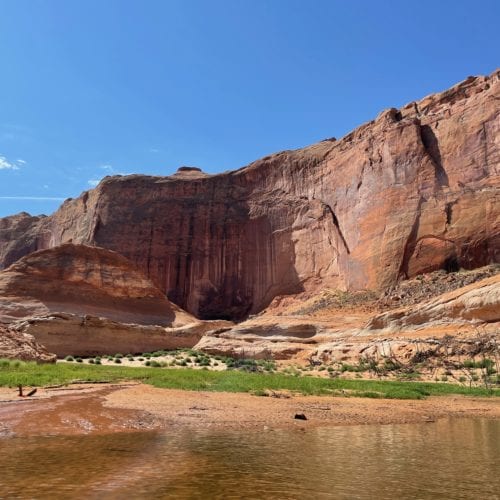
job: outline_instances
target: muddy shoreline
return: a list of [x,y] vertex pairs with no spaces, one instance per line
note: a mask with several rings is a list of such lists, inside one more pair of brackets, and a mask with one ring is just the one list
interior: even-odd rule
[[[160,389],[142,384],[131,383],[127,384],[88,384],[39,389],[36,395],[31,398],[19,398],[15,389],[0,388],[0,437],[19,436],[71,435],[80,434],[126,432],[179,428],[240,429],[270,430],[281,428],[293,428],[304,429],[321,426],[380,424],[395,424],[429,422],[448,417],[487,418],[500,419],[500,398],[485,398],[458,396],[433,397],[423,400],[400,400],[321,396],[302,396],[285,393],[275,393],[271,396],[265,397],[242,393],[203,392]],[[308,420],[295,419],[296,414],[304,414]]]

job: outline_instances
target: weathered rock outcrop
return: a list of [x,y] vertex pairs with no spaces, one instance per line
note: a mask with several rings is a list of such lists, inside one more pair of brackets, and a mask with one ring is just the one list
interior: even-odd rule
[[420,326],[431,327],[437,322],[455,322],[472,321],[480,323],[487,323],[500,322],[500,274],[446,294],[413,307],[406,307],[380,314],[371,319],[366,328],[372,330],[385,329],[398,330]]
[[51,249],[38,251],[24,257],[0,273],[0,322],[12,322],[17,319],[57,312],[99,316],[120,322],[150,325],[177,326],[196,321],[193,317],[168,301],[164,294],[157,288],[127,259],[115,252],[109,250],[81,245],[65,244]]
[[357,363],[362,359],[375,359],[392,358],[402,361],[407,361],[420,354],[425,353],[453,356],[473,355],[479,341],[487,340],[489,351],[494,352],[500,344],[500,273],[418,304],[370,316],[369,308],[357,306],[344,308],[334,305],[321,313],[307,315],[300,311],[295,314],[282,313],[278,316],[268,313],[248,320],[233,327],[220,328],[202,337],[196,348],[210,353],[243,357],[285,359],[314,357],[324,360],[340,362]]
[[51,217],[36,218],[20,215],[0,220],[0,265],[8,266],[21,256],[36,249],[53,247],[65,242],[85,243],[118,251],[135,263],[175,303],[201,318],[240,318],[263,309],[277,296],[330,287],[349,290],[381,289],[394,285],[399,279],[441,268],[472,268],[500,260],[500,163],[499,132],[500,72],[487,77],[472,77],[446,91],[383,113],[375,120],[360,127],[339,141],[327,140],[306,148],[271,155],[237,171],[211,176],[189,167],[170,177],[118,176],[105,178],[98,187],[64,203]]
[[35,317],[15,322],[10,325],[11,329],[16,331],[23,335],[27,334],[59,357],[63,357],[67,355],[88,356],[121,353],[139,353],[167,349],[192,348],[208,330],[222,326],[226,322],[201,322],[197,321],[181,327],[167,328],[151,325],[126,324],[99,317],[59,313],[46,316]]
[[56,361],[56,355],[48,352],[46,348],[35,341],[34,337],[28,334],[13,330],[5,326],[0,325],[0,358],[17,359],[25,361],[52,362]]

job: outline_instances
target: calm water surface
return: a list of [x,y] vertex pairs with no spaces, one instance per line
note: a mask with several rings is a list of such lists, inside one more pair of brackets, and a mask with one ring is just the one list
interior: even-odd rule
[[169,433],[153,432],[61,437],[0,438],[0,498],[92,498],[99,499],[170,498],[323,499],[421,499],[440,498],[500,499],[500,421],[450,419],[432,423],[413,425],[379,425],[253,432],[233,431],[229,432],[181,430]]

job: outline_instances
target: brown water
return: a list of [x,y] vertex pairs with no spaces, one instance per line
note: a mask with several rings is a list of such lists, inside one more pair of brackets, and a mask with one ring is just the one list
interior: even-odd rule
[[320,428],[303,431],[298,430],[236,431],[226,432],[181,430],[170,433],[142,432],[101,435],[12,438],[0,438],[0,498],[91,498],[95,499],[174,498],[237,498],[256,499],[269,498],[292,499],[316,498],[351,499],[423,499],[440,498],[500,499],[500,421],[450,419],[433,423],[405,425],[379,425]]

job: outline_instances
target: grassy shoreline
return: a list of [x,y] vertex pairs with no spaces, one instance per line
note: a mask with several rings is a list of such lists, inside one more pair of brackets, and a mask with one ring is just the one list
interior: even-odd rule
[[92,382],[96,383],[109,382],[138,381],[160,388],[203,391],[252,393],[265,396],[266,391],[289,391],[307,395],[331,395],[399,399],[422,399],[428,396],[447,395],[491,396],[500,397],[500,389],[477,387],[472,388],[450,384],[407,381],[395,381],[332,379],[313,377],[300,377],[271,373],[251,373],[234,370],[220,371],[196,370],[188,368],[164,369],[114,366],[78,365],[69,363],[45,364],[11,362],[0,364],[0,387],[15,387],[19,385],[36,387],[84,382]]

